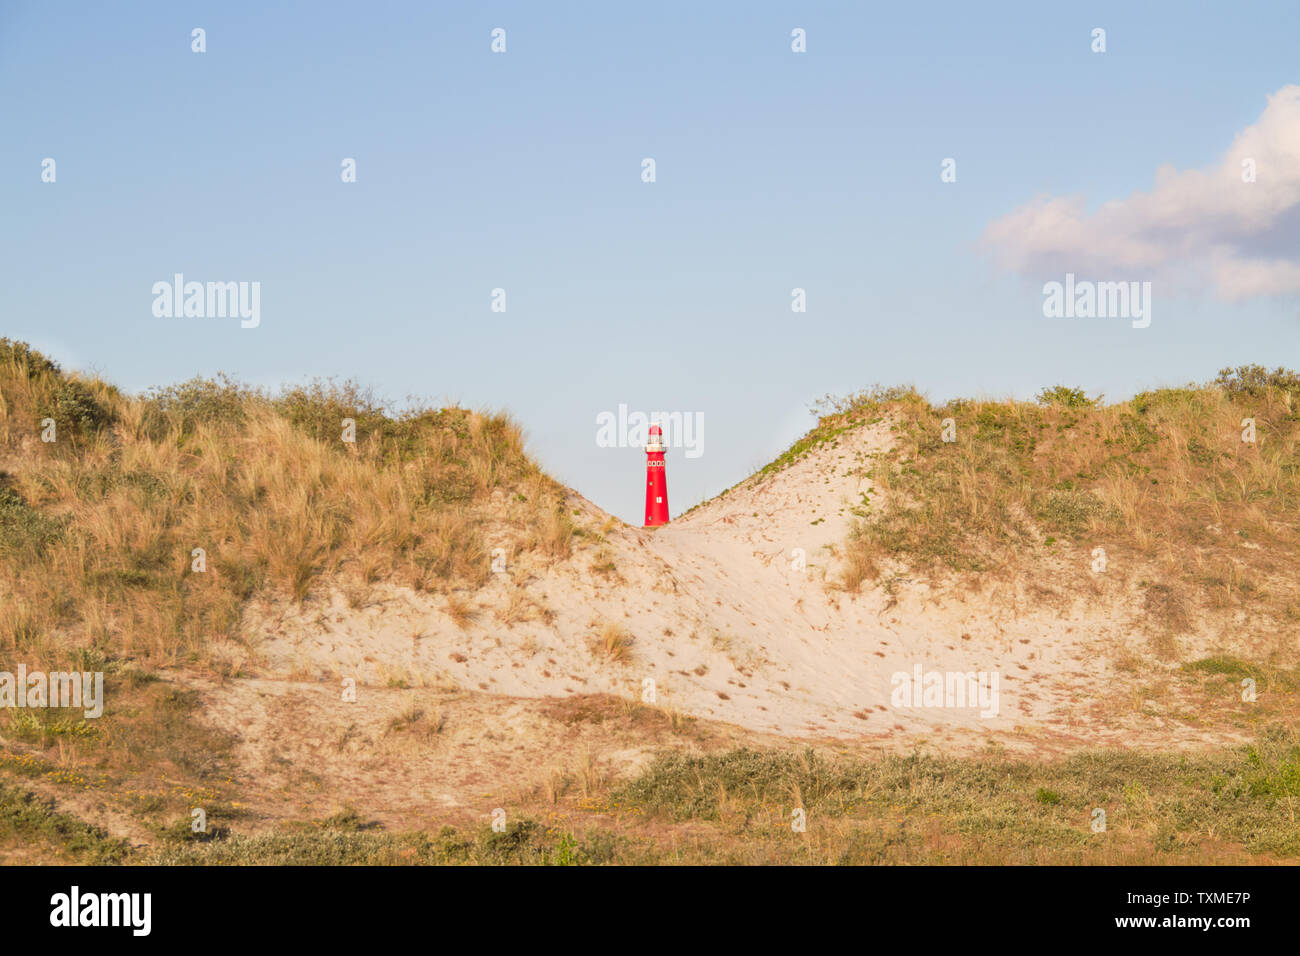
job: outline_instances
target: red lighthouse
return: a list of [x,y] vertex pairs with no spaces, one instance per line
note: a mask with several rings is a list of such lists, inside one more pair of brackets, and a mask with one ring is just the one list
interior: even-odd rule
[[656,424],[649,427],[649,442],[645,447],[647,458],[647,470],[645,520],[645,527],[654,527],[668,523],[669,519],[666,484],[665,459],[666,446],[663,444],[661,427]]

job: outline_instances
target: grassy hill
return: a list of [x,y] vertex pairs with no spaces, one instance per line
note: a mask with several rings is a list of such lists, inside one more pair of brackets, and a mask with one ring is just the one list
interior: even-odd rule
[[[868,616],[873,597],[916,579],[943,596],[1004,584],[1040,608],[1136,595],[1140,627],[1184,682],[1173,705],[1154,715],[1141,712],[1158,691],[1141,686],[1126,718],[1231,728],[1254,742],[1185,753],[1077,746],[1066,756],[1004,752],[996,741],[977,757],[941,753],[922,739],[912,753],[887,756],[840,739],[812,746],[586,689],[591,673],[622,667],[638,686],[652,647],[642,623],[627,655],[596,648],[587,673],[556,647],[589,627],[588,591],[618,605],[621,576],[685,572],[650,553],[654,536],[608,522],[598,531],[575,526],[567,493],[524,454],[519,429],[503,415],[417,406],[395,413],[358,385],[320,382],[271,394],[219,377],[128,395],[100,380],[68,373],[24,344],[0,341],[0,664],[106,671],[112,704],[97,721],[65,710],[0,710],[0,860],[16,862],[321,863],[982,863],[1255,862],[1300,858],[1293,811],[1300,796],[1300,750],[1294,718],[1300,681],[1300,377],[1283,369],[1235,368],[1202,385],[1155,390],[1112,405],[1060,386],[1030,402],[956,401],[934,406],[911,388],[877,389],[823,403],[816,427],[742,486],[777,481],[790,466],[834,449],[868,423],[892,431],[893,441],[862,464],[826,455],[825,473],[859,468],[871,485],[836,538],[831,572],[807,599]],[[311,616],[331,614],[366,653],[374,637],[345,612],[379,612],[369,594],[381,588],[438,597],[409,644],[437,645],[449,668],[513,635],[504,669],[550,671],[574,696],[524,701],[475,686],[366,686],[366,705],[341,714],[332,677],[258,671],[258,637],[240,625],[261,598],[298,608],[310,635]],[[463,791],[511,810],[505,833],[474,823],[444,825],[421,804],[384,830],[368,774],[421,793],[419,767],[449,778],[474,755],[505,778],[467,776]],[[549,650],[509,629],[552,627],[549,614],[525,624],[508,613],[467,627],[473,598],[492,593],[491,554],[527,559],[550,598],[583,597],[561,611]],[[677,675],[704,679],[696,657],[712,646],[713,677],[722,682],[731,635],[657,623],[655,639],[678,656]],[[1182,654],[1181,640],[1233,632],[1256,638],[1257,658]],[[721,579],[776,572],[742,549]],[[805,656],[835,638],[862,642],[856,617],[839,634],[812,631]],[[1268,700],[1252,710],[1238,700],[1241,679],[1255,678]],[[268,763],[251,763],[239,744],[270,737]],[[524,581],[499,582],[495,600],[523,599]],[[661,605],[685,606],[699,568]],[[601,753],[639,757],[612,774]],[[203,834],[189,828],[196,805],[213,821]],[[735,670],[730,695],[763,678]],[[283,792],[266,793],[267,769],[284,774]],[[343,782],[322,780],[327,766],[355,769]],[[792,807],[807,811],[807,832],[791,829]],[[623,634],[620,608],[598,624]],[[724,602],[703,591],[689,596],[709,609]],[[1106,810],[1108,831],[1091,829],[1095,809]],[[360,807],[329,802],[356,791]]]
[[1144,392],[1127,401],[1108,404],[1065,386],[1042,391],[1036,402],[957,400],[934,406],[912,389],[875,389],[824,403],[818,425],[770,468],[836,441],[847,429],[888,418],[896,437],[895,447],[868,472],[876,494],[861,502],[858,520],[846,547],[841,583],[848,591],[917,570],[939,580],[993,581],[1034,576],[1061,587],[1087,590],[1098,580],[1093,565],[1103,553],[1108,571],[1136,571],[1149,617],[1166,636],[1189,630],[1198,617],[1219,615],[1286,638],[1294,646],[1300,633],[1300,575],[1294,573],[1300,553],[1300,376],[1288,370],[1252,366],[1223,370],[1212,383]]
[[[480,585],[490,574],[491,546],[566,556],[572,529],[562,505],[563,491],[524,454],[519,428],[506,417],[455,408],[417,408],[389,416],[370,393],[352,384],[317,383],[271,396],[226,380],[195,380],[134,398],[101,381],[70,375],[27,345],[0,339],[0,584],[13,600],[0,623],[0,650],[47,661],[83,651],[137,659],[146,666],[203,659],[213,644],[242,640],[238,625],[242,604],[261,588],[279,589],[301,600],[323,575],[363,588],[382,577],[427,590]],[[346,420],[355,423],[350,442],[343,437]]]

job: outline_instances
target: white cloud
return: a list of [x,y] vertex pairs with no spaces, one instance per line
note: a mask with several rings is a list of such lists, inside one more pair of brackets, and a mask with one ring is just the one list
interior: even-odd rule
[[[1300,292],[1300,85],[1289,85],[1272,94],[1258,121],[1238,134],[1218,165],[1202,170],[1180,171],[1168,165],[1157,168],[1153,190],[1110,201],[1089,214],[1083,197],[1041,197],[988,224],[982,241],[1004,268],[1029,276],[1058,275],[1066,271],[1120,277],[1194,276],[1211,283],[1222,298],[1232,300]],[[1244,160],[1253,160],[1256,182],[1243,182]]]

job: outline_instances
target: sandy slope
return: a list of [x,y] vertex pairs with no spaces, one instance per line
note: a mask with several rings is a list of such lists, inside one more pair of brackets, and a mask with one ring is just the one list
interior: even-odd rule
[[[366,604],[353,610],[338,592],[298,607],[281,602],[258,607],[248,618],[266,676],[336,682],[352,677],[362,689],[405,686],[468,690],[514,698],[562,698],[599,692],[644,699],[650,679],[658,706],[783,737],[848,739],[910,745],[920,738],[965,750],[991,739],[1088,743],[1132,741],[1134,732],[1148,733],[1152,745],[1200,740],[1200,732],[1115,706],[1132,681],[1113,670],[1114,656],[1136,646],[1129,610],[1044,599],[1053,592],[1035,581],[1002,583],[977,593],[956,588],[939,593],[905,580],[852,597],[835,588],[835,552],[871,485],[864,476],[872,455],[889,446],[889,426],[882,422],[850,432],[773,475],[752,479],[693,512],[654,531],[623,526],[574,493],[571,505],[589,529],[607,528],[602,538],[583,538],[572,559],[548,566],[524,558],[478,593],[475,618],[458,626],[447,613],[445,598],[401,588],[377,587]],[[996,714],[977,706],[899,707],[890,702],[894,673],[924,671],[996,673]],[[609,622],[621,624],[634,641],[624,660],[612,660],[594,642]],[[527,619],[506,621],[511,599],[529,609]]]

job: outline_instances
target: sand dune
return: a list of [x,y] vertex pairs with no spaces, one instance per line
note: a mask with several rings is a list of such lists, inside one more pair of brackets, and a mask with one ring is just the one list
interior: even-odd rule
[[[524,557],[474,595],[472,617],[456,623],[443,596],[380,585],[362,607],[351,608],[340,590],[301,606],[277,600],[255,606],[247,621],[267,674],[316,680],[353,678],[360,686],[427,686],[518,698],[562,698],[591,694],[611,694],[781,737],[867,741],[909,746],[922,737],[961,750],[998,740],[1022,746],[1149,742],[1152,746],[1205,740],[1206,731],[1137,715],[1116,703],[1131,697],[1133,678],[1112,666],[1118,653],[1138,653],[1131,609],[1118,602],[1043,601],[1043,581],[1001,582],[981,591],[934,587],[905,577],[855,595],[836,588],[837,557],[854,515],[873,492],[864,472],[891,441],[890,427],[884,420],[846,433],[775,473],[755,476],[720,497],[653,532],[620,524],[574,492],[569,503],[592,532],[566,561],[550,564]],[[997,681],[993,698],[944,701],[947,706],[894,706],[895,674],[915,675],[969,673]],[[623,628],[631,643],[616,659],[598,641],[611,623]]]

